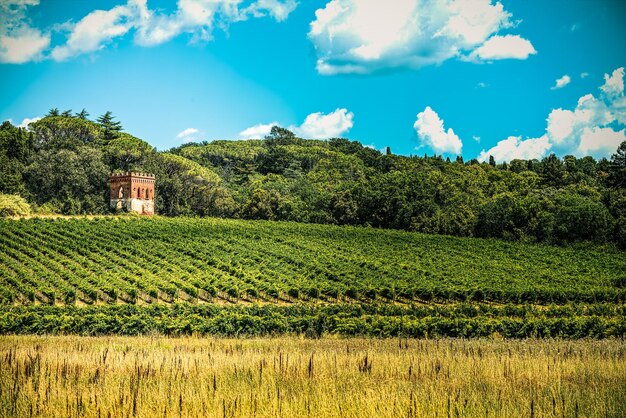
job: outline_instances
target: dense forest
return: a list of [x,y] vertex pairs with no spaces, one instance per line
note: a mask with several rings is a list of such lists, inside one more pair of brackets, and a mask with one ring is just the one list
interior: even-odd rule
[[159,214],[167,216],[206,216],[247,219],[285,220],[312,223],[358,225],[460,236],[493,237],[534,242],[564,243],[588,240],[626,246],[626,142],[622,143],[610,159],[579,158],[569,155],[562,158],[552,155],[540,160],[497,162],[492,158],[487,162],[452,160],[438,156],[395,156],[389,148],[383,153],[347,139],[309,140],[299,138],[286,129],[275,126],[266,138],[257,140],[188,143],[161,153],[146,142],[127,133],[109,111],[92,122],[87,111],[76,113],[51,109],[47,116],[22,129],[5,122],[0,126],[0,215],[41,214],[109,214],[108,176],[111,171],[144,171],[156,174],[156,207]]

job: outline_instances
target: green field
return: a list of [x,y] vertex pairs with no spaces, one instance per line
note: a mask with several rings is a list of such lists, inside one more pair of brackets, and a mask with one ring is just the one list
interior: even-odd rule
[[534,336],[601,337],[626,335],[626,255],[611,247],[585,247],[570,248],[482,239],[448,237],[397,231],[278,222],[177,218],[98,217],[92,218],[0,220],[0,333],[29,333],[134,334],[155,331],[162,333],[236,334],[337,333],[345,335],[478,336],[498,334],[516,337]]

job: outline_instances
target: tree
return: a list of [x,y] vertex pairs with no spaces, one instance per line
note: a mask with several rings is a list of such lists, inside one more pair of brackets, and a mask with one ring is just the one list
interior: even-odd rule
[[89,114],[84,107],[80,112],[75,114],[76,117],[80,119],[86,120],[89,115]]
[[511,238],[515,236],[517,223],[516,196],[510,193],[506,193],[495,197],[481,206],[477,215],[477,219],[475,235],[485,237],[503,237]]
[[60,115],[58,108],[51,108],[46,115],[46,117],[55,117]]
[[510,161],[509,170],[515,173],[520,173],[523,171],[527,170],[527,165],[525,160],[515,159],[514,159]]
[[489,165],[493,167],[497,166],[496,165],[496,162],[494,157],[491,154],[489,157]]
[[90,121],[77,118],[53,117],[46,117],[30,124],[29,128],[33,137],[33,145],[35,149],[71,149],[86,144],[90,144],[95,142],[102,137],[102,129],[96,124]]
[[616,153],[612,155],[610,162],[610,184],[617,188],[622,188],[626,187],[626,141],[623,141],[617,149]]
[[70,109],[63,111],[60,116],[65,117],[72,117],[72,112],[71,114],[72,110]]
[[83,145],[72,149],[47,149],[39,151],[34,157],[31,164],[25,169],[24,176],[31,195],[37,204],[50,203],[58,208],[65,214],[90,213],[104,213],[108,211],[108,167],[104,164],[102,151],[93,147]]
[[566,171],[563,162],[554,154],[550,154],[548,157],[544,158],[541,162],[539,171],[542,178],[542,182],[546,185],[556,187],[562,187],[564,184],[565,175]]
[[270,134],[265,136],[268,146],[281,145],[288,145],[295,144],[297,141],[294,133],[286,129],[279,126],[273,126],[271,129]]
[[106,113],[97,118],[97,122],[101,125],[104,131],[104,138],[107,142],[117,137],[117,133],[123,130],[120,121],[114,121],[115,117],[113,116],[111,111],[107,111]]
[[25,199],[18,195],[12,195],[4,194],[0,193],[0,217],[27,215],[31,214],[31,209],[29,204]]
[[576,194],[562,194],[556,198],[555,215],[555,233],[556,237],[567,241],[590,240],[603,242],[611,238],[614,225],[614,220],[607,209],[602,203],[594,201],[593,199]]
[[32,152],[32,134],[16,127],[8,122],[4,122],[0,127],[0,193],[4,193],[25,195],[25,187],[22,176],[24,165],[28,160]]
[[146,166],[147,158],[155,152],[154,148],[147,143],[126,133],[120,133],[118,137],[108,142],[104,149],[106,162],[113,170],[132,171],[147,171]]

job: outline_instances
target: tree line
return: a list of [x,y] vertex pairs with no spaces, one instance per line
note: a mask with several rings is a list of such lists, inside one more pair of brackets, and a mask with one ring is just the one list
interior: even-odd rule
[[4,121],[0,130],[0,214],[49,213],[76,214],[109,214],[108,176],[111,171],[146,171],[156,174],[156,207],[159,214],[170,216],[208,216],[370,226],[458,236],[496,237],[511,240],[556,243],[583,241],[610,242],[626,247],[626,142],[622,143],[610,159],[550,155],[540,160],[516,160],[498,163],[491,157],[488,162],[464,161],[460,156],[453,160],[439,156],[395,156],[389,148],[383,153],[346,139],[308,140],[299,138],[286,129],[277,127],[264,139],[243,141],[218,141],[188,144],[162,152],[124,131],[122,126],[109,111],[92,122],[86,109],[76,113],[51,109],[47,116],[23,129]]

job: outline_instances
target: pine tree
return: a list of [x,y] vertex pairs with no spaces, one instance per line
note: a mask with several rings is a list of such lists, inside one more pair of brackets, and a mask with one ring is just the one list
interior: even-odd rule
[[489,158],[489,165],[493,167],[497,166],[496,165],[496,162],[494,157],[490,155]]
[[117,133],[123,130],[120,121],[114,121],[114,117],[111,111],[107,111],[106,113],[97,118],[97,122],[101,125],[104,130],[104,139],[108,141],[113,139],[117,137]]
[[81,112],[75,114],[76,117],[80,119],[86,120],[89,115],[89,114],[84,107],[81,111]]
[[617,187],[620,188],[626,187],[626,141],[623,141],[617,149],[616,153],[612,155],[610,162],[610,179],[612,184]]

